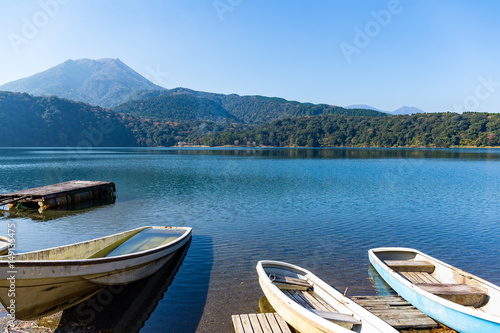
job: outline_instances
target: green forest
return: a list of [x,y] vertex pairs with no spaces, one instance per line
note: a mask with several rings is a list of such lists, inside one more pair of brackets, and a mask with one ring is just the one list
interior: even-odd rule
[[[146,99],[135,99],[113,109],[108,109],[55,97],[36,97],[22,93],[0,92],[0,146],[7,147],[59,147],[128,146],[167,147],[183,145],[228,146],[326,147],[500,147],[500,113],[428,113],[408,115],[390,115],[376,111],[360,109],[351,110],[329,105],[292,102],[277,98],[229,95],[177,91],[173,94],[145,92]],[[269,120],[265,121],[265,110],[271,110]]]
[[290,147],[464,147],[468,146],[477,147],[500,146],[500,114],[476,113],[426,113],[410,115],[398,115],[383,117],[361,117],[338,115],[303,117],[280,119],[248,131],[233,130],[205,136],[200,143],[209,146],[236,145]]

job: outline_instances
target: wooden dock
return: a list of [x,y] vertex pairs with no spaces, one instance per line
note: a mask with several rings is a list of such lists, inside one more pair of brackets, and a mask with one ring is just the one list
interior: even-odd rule
[[398,330],[410,330],[418,332],[418,330],[429,330],[439,327],[439,324],[431,318],[426,315],[399,296],[352,296],[351,299]]
[[237,333],[289,333],[296,332],[276,313],[260,313],[258,314],[249,314],[233,315],[232,319],[234,331]]
[[[409,303],[399,296],[352,296],[351,299],[398,330],[401,331],[409,331],[417,333],[420,331],[428,332],[439,327],[438,323],[414,307]],[[264,313],[259,314],[245,314],[232,316],[233,328],[236,333],[275,333],[296,332],[276,313]]]
[[94,200],[107,200],[114,199],[116,190],[114,182],[73,180],[66,182],[40,187],[28,189],[0,195],[0,205],[8,205],[10,209],[19,203],[28,208],[38,208],[42,210],[51,209]]

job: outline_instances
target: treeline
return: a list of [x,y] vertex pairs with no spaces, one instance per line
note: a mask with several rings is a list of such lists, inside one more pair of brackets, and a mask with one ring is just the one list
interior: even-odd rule
[[125,125],[119,115],[106,109],[88,104],[54,97],[35,97],[25,93],[0,92],[0,146],[5,147],[86,147],[99,146],[137,146],[137,140],[131,131]]
[[335,115],[289,118],[277,120],[248,131],[240,131],[236,130],[208,135],[202,139],[202,144],[209,146],[236,145],[252,146],[305,147],[435,147],[472,146],[476,147],[493,146],[500,146],[500,114],[476,113],[427,113],[425,114],[403,115],[380,117],[359,117],[340,115]]

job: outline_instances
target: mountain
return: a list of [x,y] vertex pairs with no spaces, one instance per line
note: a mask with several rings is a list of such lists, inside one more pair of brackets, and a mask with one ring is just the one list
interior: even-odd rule
[[23,93],[4,92],[0,91],[0,122],[2,130],[0,132],[0,146],[7,147],[45,147],[49,146],[70,147],[79,147],[79,149],[88,149],[99,146],[137,146],[137,140],[131,130],[125,126],[121,118],[116,114],[106,109],[84,103],[71,101],[54,97],[36,97]]
[[25,92],[36,96],[48,95],[54,95],[59,97],[87,103],[104,107],[112,107],[128,100],[135,92],[143,90],[160,90],[164,88],[154,84],[133,70],[118,59],[109,59],[93,60],[89,59],[69,60],[45,71],[26,78],[20,79],[0,86],[0,90],[16,92]]
[[386,112],[371,106],[362,104],[356,104],[358,105],[354,105],[344,106],[344,108],[349,109],[364,109],[373,110],[381,112]]
[[161,120],[175,122],[183,122],[195,120],[221,122],[237,122],[236,117],[232,115],[218,103],[211,100],[194,96],[189,94],[161,95],[142,100],[135,100],[124,103],[112,109],[116,112],[130,114],[142,118],[151,118],[157,120]]
[[418,108],[414,107],[412,107],[404,106],[400,108],[389,113],[397,115],[400,114],[411,114],[424,113],[426,112]]
[[[216,105],[227,112],[233,119],[226,115],[224,119],[249,125],[260,125],[280,118],[336,114],[351,116],[387,116],[387,114],[373,110],[359,109],[347,109],[337,106],[322,104],[301,103],[296,101],[290,101],[277,97],[253,96],[241,96],[234,94],[227,95],[197,91],[184,88],[176,88],[171,90],[151,91],[141,91],[131,97],[132,101],[113,108],[116,112],[133,114],[138,117],[143,117],[174,121],[178,121],[180,115],[173,117],[171,110],[182,110],[190,114],[189,119],[217,121],[202,110],[199,106],[209,106],[214,109]],[[193,107],[189,110],[183,105],[178,105],[179,102],[185,101],[187,97],[182,98],[178,96],[191,96],[190,100]],[[162,102],[169,107],[163,108],[158,104],[160,96]],[[225,114],[222,110],[218,110],[219,115]],[[196,104],[193,98],[199,99]]]
[[346,106],[343,108],[350,109],[366,109],[373,110],[381,112],[384,112],[393,115],[406,114],[410,114],[425,113],[425,111],[415,107],[411,107],[405,106],[401,107],[396,110],[392,111],[385,111],[372,107],[368,105],[349,105],[351,106]]

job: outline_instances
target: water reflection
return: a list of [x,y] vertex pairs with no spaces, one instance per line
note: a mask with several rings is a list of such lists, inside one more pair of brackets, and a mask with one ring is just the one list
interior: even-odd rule
[[109,286],[84,302],[64,311],[58,327],[55,332],[73,332],[77,331],[90,332],[139,332],[153,312],[171,284],[185,257],[190,246],[189,242],[175,254],[173,258],[154,275],[125,286]]
[[35,221],[48,221],[64,217],[74,216],[97,209],[103,206],[115,203],[116,198],[114,197],[104,199],[82,202],[47,210],[28,208],[12,208],[8,210],[0,209],[0,216],[7,219],[24,218],[28,218]]
[[378,273],[374,267],[370,264],[369,267],[368,272],[369,278],[371,281],[374,289],[375,289],[378,296],[393,296],[398,294],[383,280],[383,279]]

